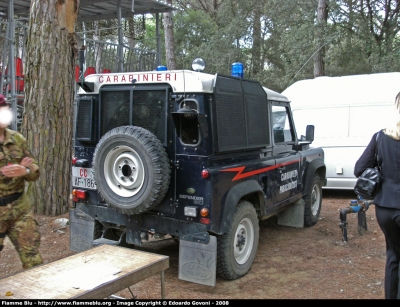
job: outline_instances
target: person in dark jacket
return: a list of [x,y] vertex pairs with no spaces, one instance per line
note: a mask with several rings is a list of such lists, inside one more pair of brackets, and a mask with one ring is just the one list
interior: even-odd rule
[[[376,145],[383,178],[381,188],[378,192],[374,200],[377,221],[385,237],[386,243],[385,292],[385,299],[396,299],[400,298],[399,283],[400,240],[400,239],[400,92],[396,97],[395,101],[396,113],[396,119],[384,129],[374,134],[370,142],[356,163],[354,170],[354,176],[359,177],[365,169],[375,166],[375,147]],[[376,140],[377,133],[379,133],[378,140]]]

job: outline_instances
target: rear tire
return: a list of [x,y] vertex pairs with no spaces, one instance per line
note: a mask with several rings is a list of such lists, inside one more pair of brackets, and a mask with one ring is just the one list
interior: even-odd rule
[[254,260],[257,251],[259,238],[259,225],[256,211],[252,204],[246,201],[241,201],[237,206],[229,228],[228,232],[218,237],[217,258],[217,274],[221,277],[228,280],[235,280],[247,274]]

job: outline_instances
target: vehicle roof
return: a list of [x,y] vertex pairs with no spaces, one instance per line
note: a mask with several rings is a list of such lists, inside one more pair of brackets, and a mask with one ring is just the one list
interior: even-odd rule
[[[212,93],[214,90],[216,75],[186,70],[171,70],[169,71],[157,71],[135,72],[114,73],[104,74],[93,74],[89,75],[85,78],[85,82],[92,82],[94,85],[93,93],[98,93],[101,87],[107,85],[121,85],[132,84],[132,80],[135,79],[135,85],[148,84],[169,84],[175,93]],[[269,100],[282,101],[288,102],[288,98],[279,93],[264,87],[263,88],[267,95]],[[82,94],[86,93],[81,87],[78,94]]]
[[263,87],[264,90],[267,94],[268,100],[280,101],[287,102],[289,101],[287,97],[282,94],[279,93],[265,87]]
[[318,77],[314,79],[304,80],[299,81],[290,86],[282,92],[291,102],[292,109],[300,108],[313,108],[321,106],[341,106],[350,105],[354,106],[359,105],[393,104],[396,96],[400,91],[400,72],[392,72],[390,73],[383,73],[343,76],[339,77]]
[[[136,80],[134,85],[151,84],[169,84],[172,88],[174,92],[182,93],[187,92],[187,93],[196,92],[213,92],[213,86],[215,75],[214,75],[187,70],[171,70],[167,71],[155,71],[133,72],[114,73],[104,74],[91,74],[85,78],[85,82],[94,82],[94,89],[93,93],[98,93],[101,87],[107,85],[121,85],[132,84],[132,79]],[[85,93],[81,88],[79,93]]]

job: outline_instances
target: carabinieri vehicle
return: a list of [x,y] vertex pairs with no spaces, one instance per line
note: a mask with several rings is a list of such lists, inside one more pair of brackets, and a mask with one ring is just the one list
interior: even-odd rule
[[99,244],[139,246],[152,240],[172,237],[179,241],[179,279],[214,286],[217,274],[225,279],[236,279],[245,275],[250,269],[256,254],[259,238],[259,221],[277,215],[279,224],[297,227],[310,227],[318,221],[322,202],[322,187],[327,183],[323,149],[308,146],[313,140],[314,126],[307,126],[305,135],[299,140],[295,129],[289,102],[285,96],[264,87],[257,81],[243,79],[242,63],[233,63],[232,68],[233,76],[203,73],[204,61],[197,58],[193,63],[194,70],[168,70],[162,66],[159,71],[98,74],[88,76],[80,85],[75,124],[75,144],[72,169],[73,207],[70,211],[71,230],[70,249],[76,251],[83,251]]

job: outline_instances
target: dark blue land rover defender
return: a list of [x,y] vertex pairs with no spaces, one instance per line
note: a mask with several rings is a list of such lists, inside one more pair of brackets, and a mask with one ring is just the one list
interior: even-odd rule
[[70,211],[71,230],[70,249],[79,252],[100,244],[111,244],[127,246],[139,246],[155,238],[174,238],[179,241],[179,279],[215,286],[216,275],[230,280],[242,277],[249,271],[256,254],[259,240],[259,221],[277,215],[279,224],[297,227],[311,227],[318,221],[322,202],[322,187],[327,182],[323,149],[309,148],[314,136],[314,127],[308,125],[304,136],[298,139],[293,120],[289,102],[286,97],[264,87],[258,82],[239,77],[218,74],[212,75],[201,72],[202,60],[197,58],[194,71],[187,70],[114,73],[89,75],[80,85],[75,124],[75,145],[72,170],[73,206]]

